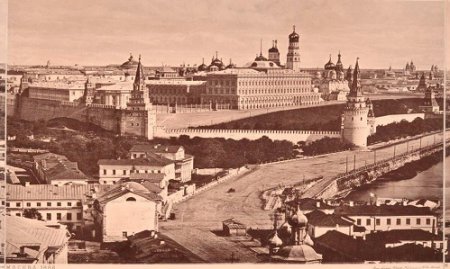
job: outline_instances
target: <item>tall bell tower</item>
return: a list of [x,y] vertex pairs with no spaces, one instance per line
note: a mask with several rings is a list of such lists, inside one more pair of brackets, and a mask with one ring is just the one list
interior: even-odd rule
[[299,41],[299,36],[300,35],[295,32],[295,24],[293,27],[293,31],[289,36],[289,43],[287,57],[286,67],[287,69],[291,69],[295,71],[300,71],[300,62]]
[[363,94],[360,79],[360,73],[359,64],[357,59],[352,78],[350,92],[347,98],[348,100],[342,116],[343,123],[341,132],[343,141],[354,144],[357,147],[363,148],[367,147],[367,139],[370,133],[370,128],[368,122],[368,114],[370,109],[367,105],[366,99]]

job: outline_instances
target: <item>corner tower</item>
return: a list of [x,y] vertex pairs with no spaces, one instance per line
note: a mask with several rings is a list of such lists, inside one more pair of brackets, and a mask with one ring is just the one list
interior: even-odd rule
[[156,115],[152,108],[152,104],[150,103],[149,92],[145,84],[145,76],[143,71],[143,67],[141,63],[141,58],[139,55],[139,60],[131,93],[131,95],[127,104],[127,109],[122,111],[121,123],[121,134],[143,136],[149,139],[153,139],[156,125]]
[[300,62],[299,41],[299,36],[295,31],[295,24],[293,27],[293,31],[289,36],[289,43],[287,57],[286,67],[287,69],[291,69],[295,71],[300,71]]
[[359,64],[357,59],[352,78],[352,82],[349,94],[347,98],[348,100],[342,116],[343,121],[341,133],[343,141],[354,144],[356,147],[365,148],[367,145],[367,138],[369,135],[370,131],[368,123],[368,118],[369,108],[363,94],[360,79],[360,73]]

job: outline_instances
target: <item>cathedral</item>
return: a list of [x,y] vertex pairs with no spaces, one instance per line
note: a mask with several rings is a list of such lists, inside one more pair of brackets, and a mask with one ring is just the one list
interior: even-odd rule
[[347,73],[347,77],[350,88],[350,92],[347,98],[347,103],[342,116],[342,122],[341,133],[343,141],[350,143],[359,148],[367,148],[367,139],[369,135],[376,132],[375,117],[372,104],[370,100],[364,96],[360,80],[360,73],[359,64],[357,59],[353,73],[350,67]]
[[322,94],[322,98],[329,100],[345,100],[346,96],[350,90],[348,84],[345,74],[340,52],[339,51],[337,63],[334,64],[330,55],[329,61],[324,65],[324,71],[322,72],[319,71],[315,74],[313,83],[315,87],[319,88],[319,92]]

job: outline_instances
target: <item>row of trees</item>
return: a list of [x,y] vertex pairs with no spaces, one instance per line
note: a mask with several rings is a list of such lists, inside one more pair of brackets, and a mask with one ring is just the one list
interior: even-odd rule
[[[418,135],[424,133],[434,131],[443,130],[443,119],[439,118],[427,119],[417,118],[411,122],[404,120],[400,122],[396,122],[383,126],[378,126],[376,133],[368,137],[368,144],[372,144],[381,142],[385,142],[396,139],[412,136]],[[450,124],[449,120],[447,124]]]
[[335,138],[325,137],[324,138],[317,140],[305,145],[302,147],[303,151],[303,154],[307,156],[311,156],[335,152],[347,150],[352,148],[353,144],[344,142],[339,138]]

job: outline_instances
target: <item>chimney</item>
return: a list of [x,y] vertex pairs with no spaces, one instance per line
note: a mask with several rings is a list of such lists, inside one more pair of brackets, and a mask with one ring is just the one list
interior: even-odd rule
[[163,240],[161,240],[160,243],[160,245],[165,245],[165,241]]
[[319,208],[320,208],[321,201],[320,203],[320,201],[316,201],[316,207]]
[[402,205],[405,206],[407,206],[407,202],[409,202],[405,199],[402,200]]
[[349,201],[349,206],[352,207],[354,206],[354,202],[353,201]]
[[376,203],[377,208],[379,205],[380,207],[380,202],[377,198]]
[[30,182],[28,181],[25,182],[25,187],[26,187],[30,186]]

